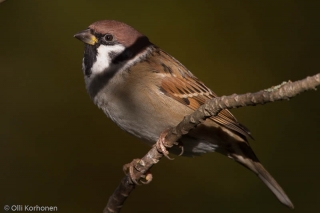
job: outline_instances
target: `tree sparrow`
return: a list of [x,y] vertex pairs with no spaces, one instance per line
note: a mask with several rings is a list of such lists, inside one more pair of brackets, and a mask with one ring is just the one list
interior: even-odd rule
[[[85,48],[82,66],[87,91],[95,104],[112,120],[122,129],[145,141],[151,145],[155,143],[159,137],[160,133],[169,128],[175,126],[182,120],[184,116],[190,114],[208,100],[218,96],[208,88],[177,60],[150,42],[148,38],[127,24],[112,20],[104,20],[93,23],[85,30],[78,33],[73,36],[85,43]],[[251,137],[248,129],[239,123],[233,115],[227,110],[222,110],[218,115],[206,120],[196,128],[181,138],[180,142],[184,145],[184,156],[194,156],[209,152],[218,152],[234,160],[255,173],[284,205],[293,208],[293,204],[280,186],[261,164],[248,143],[247,138]],[[177,153],[178,149],[173,147],[170,151]]]

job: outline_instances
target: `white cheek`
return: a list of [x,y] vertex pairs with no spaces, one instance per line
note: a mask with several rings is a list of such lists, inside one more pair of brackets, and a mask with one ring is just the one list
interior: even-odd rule
[[97,74],[102,72],[110,67],[111,61],[112,60],[109,55],[109,53],[114,52],[112,53],[119,54],[123,51],[124,51],[125,47],[121,45],[114,45],[110,46],[104,45],[100,45],[97,50],[97,55],[96,60],[93,65],[91,69],[91,70],[93,74]]

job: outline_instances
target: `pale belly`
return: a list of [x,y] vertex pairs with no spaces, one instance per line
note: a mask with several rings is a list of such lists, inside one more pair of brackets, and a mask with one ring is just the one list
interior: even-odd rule
[[[192,110],[176,101],[169,101],[165,99],[171,98],[163,95],[155,99],[148,96],[136,96],[128,91],[123,92],[119,91],[112,95],[108,94],[108,99],[104,92],[99,94],[94,101],[104,112],[107,116],[117,124],[123,130],[141,139],[151,146],[158,140],[160,133],[169,128],[177,125],[182,120],[184,116],[193,112]],[[212,138],[210,140],[200,137],[187,135],[180,138],[185,150],[184,155],[188,156],[199,155],[208,152],[214,152],[218,146],[219,141]],[[179,154],[180,150],[175,148],[171,151],[174,153]]]

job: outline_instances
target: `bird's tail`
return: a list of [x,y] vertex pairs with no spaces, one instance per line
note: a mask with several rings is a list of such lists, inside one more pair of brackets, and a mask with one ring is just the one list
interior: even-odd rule
[[277,182],[271,175],[263,166],[259,161],[248,144],[244,143],[240,143],[239,149],[235,153],[231,154],[231,157],[239,163],[254,172],[266,185],[273,193],[278,199],[280,202],[292,209],[294,208],[294,206],[289,198],[281,187]]

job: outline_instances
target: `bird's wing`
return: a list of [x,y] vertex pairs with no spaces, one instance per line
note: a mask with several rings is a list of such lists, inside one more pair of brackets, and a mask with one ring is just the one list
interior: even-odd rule
[[[160,90],[166,95],[185,105],[194,110],[195,110],[200,106],[204,104],[208,100],[218,96],[214,93],[192,74],[190,71],[174,58],[160,49],[159,48],[157,54],[159,54],[158,61],[157,61],[159,69],[157,71],[161,76],[162,82],[161,80]],[[210,118],[212,120],[228,129],[233,131],[245,137],[252,137],[249,130],[246,127],[239,123],[229,110],[221,110],[218,115]]]

